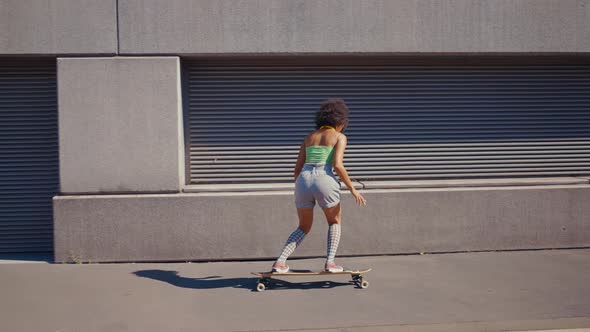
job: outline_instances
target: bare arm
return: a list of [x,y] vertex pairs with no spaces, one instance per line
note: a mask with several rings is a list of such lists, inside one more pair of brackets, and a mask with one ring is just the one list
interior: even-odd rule
[[347,137],[343,134],[339,136],[339,137],[335,147],[333,166],[340,179],[343,181],[355,198],[358,204],[366,205],[366,201],[364,198],[354,187],[343,164],[344,151],[345,151],[347,143]]
[[296,164],[294,170],[294,179],[296,182],[296,180],[300,173],[304,165],[306,157],[305,145],[305,141],[301,146],[299,152]]

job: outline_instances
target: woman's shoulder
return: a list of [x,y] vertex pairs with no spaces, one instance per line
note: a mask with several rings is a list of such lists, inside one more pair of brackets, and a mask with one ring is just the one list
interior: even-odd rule
[[308,144],[308,143],[312,137],[315,132],[316,131],[311,131],[313,132],[308,133],[304,138],[303,140],[304,144]]

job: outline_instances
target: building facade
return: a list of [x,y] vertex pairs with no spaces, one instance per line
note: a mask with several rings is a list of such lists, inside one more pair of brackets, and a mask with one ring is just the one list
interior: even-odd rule
[[[255,1],[169,0],[3,0],[0,7],[0,253],[51,253],[57,262],[164,261],[273,258],[278,254],[289,232],[297,224],[293,196],[292,170],[300,141],[313,126],[313,116],[323,98],[342,97],[351,109],[345,165],[368,201],[367,207],[355,207],[351,196],[343,189],[343,234],[339,255],[356,255],[586,247],[590,245],[590,0],[259,0]],[[325,252],[325,223],[317,210],[315,226],[295,256],[322,256]]]

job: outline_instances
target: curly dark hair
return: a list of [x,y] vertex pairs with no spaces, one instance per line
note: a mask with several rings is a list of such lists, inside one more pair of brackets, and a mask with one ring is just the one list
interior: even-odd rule
[[350,112],[347,106],[342,99],[334,98],[322,101],[320,105],[320,110],[316,113],[315,117],[316,129],[326,125],[335,127],[339,125],[346,124],[348,121],[348,116]]

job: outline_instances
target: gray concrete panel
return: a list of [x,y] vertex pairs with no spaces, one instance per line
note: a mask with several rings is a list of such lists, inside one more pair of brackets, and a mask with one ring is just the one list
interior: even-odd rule
[[14,55],[25,54],[113,54],[117,53],[117,23],[116,4],[115,0],[14,0],[1,0],[0,5],[0,54]]
[[[158,195],[63,196],[54,198],[55,261],[89,261],[195,260],[250,258],[276,258],[289,234],[297,227],[297,221],[292,192],[285,192],[174,194]],[[355,255],[490,250],[578,247],[590,246],[590,225],[587,220],[590,213],[590,184],[528,187],[373,190],[363,192],[368,202],[366,207],[355,207],[353,197],[347,192],[343,192],[343,224],[339,255]],[[325,256],[327,226],[320,210],[316,208],[314,227],[293,256]]]
[[150,192],[177,192],[184,183],[184,152],[179,62],[178,57],[117,58],[58,58],[60,167],[61,193]]
[[119,0],[120,54],[166,53],[189,54],[338,53],[423,53],[430,52],[455,53],[459,52],[478,53],[553,53],[590,52],[590,0],[450,0],[446,1],[432,0],[409,1],[405,0],[317,0],[247,0],[237,1],[183,0]]

